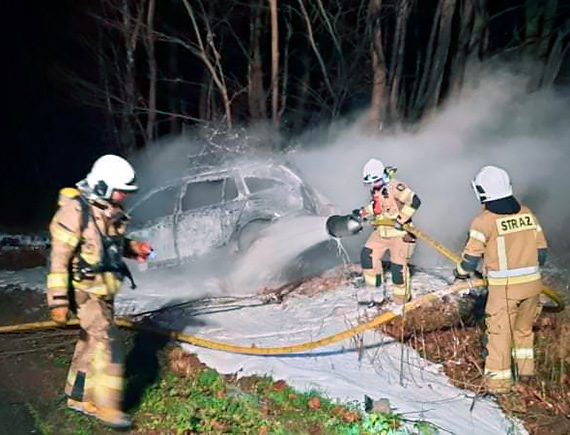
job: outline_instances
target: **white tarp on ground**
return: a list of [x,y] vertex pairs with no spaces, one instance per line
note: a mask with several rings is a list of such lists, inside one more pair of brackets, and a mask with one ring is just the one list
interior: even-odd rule
[[[186,345],[187,350],[198,355],[201,361],[223,373],[236,373],[240,376],[269,374],[276,379],[283,379],[296,388],[302,390],[317,390],[332,398],[347,402],[362,402],[365,394],[375,399],[388,398],[395,411],[402,413],[409,419],[425,419],[440,426],[444,432],[463,434],[490,434],[525,433],[507,419],[493,400],[477,398],[474,404],[473,393],[453,387],[439,365],[430,363],[423,359],[411,348],[403,347],[392,339],[375,331],[365,333],[363,341],[350,340],[302,354],[271,357],[237,355]],[[264,305],[254,298],[232,299],[224,297],[204,299],[172,311],[167,322],[171,327],[208,339],[247,346],[268,347],[297,344],[331,335],[363,321],[373,313],[356,302],[368,299],[367,292],[343,286],[330,292],[313,297],[292,298],[281,304]],[[122,311],[133,312],[154,308],[169,303],[164,299],[148,296],[142,298],[134,292],[123,292],[121,299]],[[433,274],[419,272],[414,276],[413,284],[418,294],[441,287],[444,281]],[[355,345],[365,349],[356,352]],[[177,301],[184,299],[179,292]]]
[[[237,355],[189,346],[185,349],[196,354],[207,365],[223,373],[236,373],[241,376],[268,374],[277,379],[283,379],[296,388],[302,390],[317,390],[331,398],[346,402],[362,402],[365,394],[375,399],[388,398],[394,410],[409,419],[425,419],[436,424],[445,432],[460,434],[491,434],[525,433],[523,429],[506,418],[494,401],[487,399],[473,399],[473,393],[453,387],[439,365],[427,362],[414,351],[375,331],[368,331],[361,342],[349,340],[299,355],[268,357]],[[367,293],[344,286],[318,296],[291,298],[280,304],[263,304],[255,297],[231,298],[219,291],[214,295],[215,281],[204,283],[208,291],[196,292],[198,283],[189,278],[172,280],[172,285],[159,285],[160,280],[154,280],[149,276],[140,291],[124,289],[117,301],[118,312],[133,313],[191,299],[196,301],[170,312],[167,319],[170,326],[198,336],[213,340],[249,346],[267,347],[297,344],[331,335],[366,319],[373,313],[356,302],[368,299]],[[39,268],[26,271],[0,273],[0,285],[15,284],[30,288],[42,288],[45,270]],[[444,282],[439,273],[418,272],[411,281],[417,295],[440,287]],[[137,274],[139,281],[144,280],[143,274]],[[355,346],[363,350],[356,351]]]

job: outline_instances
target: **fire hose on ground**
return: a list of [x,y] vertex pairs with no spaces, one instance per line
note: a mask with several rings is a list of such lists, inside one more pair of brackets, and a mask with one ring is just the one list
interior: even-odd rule
[[[299,344],[280,347],[262,347],[237,345],[209,340],[177,331],[160,328],[153,326],[135,323],[125,318],[117,317],[115,322],[118,326],[148,331],[164,335],[174,340],[190,344],[199,347],[222,351],[230,353],[265,356],[302,353],[307,351],[326,346],[347,339],[388,322],[400,316],[402,312],[401,307],[400,310],[386,310],[369,321],[324,338]],[[483,278],[467,282],[456,283],[449,288],[428,294],[405,304],[405,310],[408,312],[422,306],[433,302],[448,294],[459,293],[475,287],[483,287],[488,284]],[[0,327],[0,333],[13,333],[34,331],[59,327],[54,321],[41,321]],[[440,252],[449,259],[455,262],[459,261],[459,256],[448,249],[416,228],[408,225],[405,229]],[[564,302],[561,296],[549,287],[544,286],[542,292],[556,304],[558,309],[564,309]],[[352,223],[344,216],[331,216],[327,221],[327,228],[330,234],[334,236],[339,233],[332,233],[329,223],[332,217],[337,223],[341,221],[333,218],[344,218],[348,228]],[[67,323],[71,326],[80,324],[76,318]],[[355,234],[354,228],[347,231],[347,234]]]

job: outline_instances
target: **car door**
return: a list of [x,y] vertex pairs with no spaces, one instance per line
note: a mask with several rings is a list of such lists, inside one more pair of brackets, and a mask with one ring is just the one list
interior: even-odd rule
[[223,190],[225,177],[218,177],[186,182],[182,187],[179,213],[176,218],[175,227],[176,241],[180,257],[183,258],[201,255],[222,243]]
[[179,192],[179,186],[169,186],[151,192],[144,197],[131,208],[129,209],[129,213],[132,219],[129,228],[129,237],[144,240],[148,240],[156,253],[156,257],[152,261],[156,262],[165,261],[176,260],[178,256],[176,249],[174,237],[174,216],[178,202]]
[[242,182],[236,174],[233,174],[224,180],[223,193],[222,233],[222,238],[221,243],[224,244],[228,243],[234,235],[243,212],[245,206],[244,187]]

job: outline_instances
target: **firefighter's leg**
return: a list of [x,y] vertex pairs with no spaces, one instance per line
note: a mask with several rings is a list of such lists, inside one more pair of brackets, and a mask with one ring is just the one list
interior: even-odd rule
[[533,376],[535,372],[534,355],[534,350],[533,346],[534,342],[533,327],[539,303],[539,295],[522,300],[519,304],[516,318],[513,329],[513,339],[514,343],[513,350],[513,357],[515,360],[518,377],[526,377]]
[[68,398],[68,407],[87,415],[95,415],[96,409],[93,399],[93,379],[91,369],[92,350],[94,346],[90,346],[89,339],[85,331],[81,329],[79,341],[76,346],[71,365],[68,375],[65,389],[65,393]]
[[412,296],[410,287],[409,264],[409,260],[412,256],[415,245],[415,240],[411,241],[407,241],[402,238],[395,238],[391,240],[390,253],[391,269],[393,288],[393,296],[395,303],[402,304],[411,300]]
[[81,325],[88,334],[91,351],[91,358],[90,375],[92,386],[92,398],[97,410],[96,417],[106,424],[116,428],[125,428],[131,425],[131,418],[122,412],[121,408],[124,390],[124,350],[119,335],[118,329],[114,323],[113,318],[112,304],[92,295],[88,302],[84,304],[78,312]]
[[381,260],[383,255],[387,248],[385,241],[378,236],[376,232],[373,232],[367,241],[366,245],[362,248],[361,255],[361,266],[363,270],[363,274],[367,288],[374,292],[381,287],[383,278],[382,273],[382,264]]
[[[69,372],[67,378],[65,393],[68,398],[68,403],[70,407],[83,413],[90,414],[94,413],[92,382],[91,363],[93,347],[93,343],[85,329],[81,329],[79,335],[79,340],[76,345]],[[84,292],[76,291],[76,301],[78,308],[78,313],[84,309],[84,304],[88,301],[88,297]]]
[[512,322],[514,318],[512,310],[516,310],[516,301],[507,301],[504,287],[496,286],[490,286],[486,309],[487,355],[485,362],[485,367],[486,385],[488,390],[493,393],[503,393],[508,391],[512,385],[511,361],[512,327]]

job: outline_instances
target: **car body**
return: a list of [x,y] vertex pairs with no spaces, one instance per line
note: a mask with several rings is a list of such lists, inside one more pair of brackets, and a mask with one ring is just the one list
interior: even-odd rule
[[139,194],[128,211],[132,218],[129,237],[149,240],[157,254],[152,263],[177,262],[203,255],[215,248],[230,246],[235,250],[246,249],[259,230],[276,219],[297,214],[326,216],[332,209],[325,198],[305,183],[291,163],[285,160],[251,157],[234,158],[202,164],[196,162],[184,175]]

